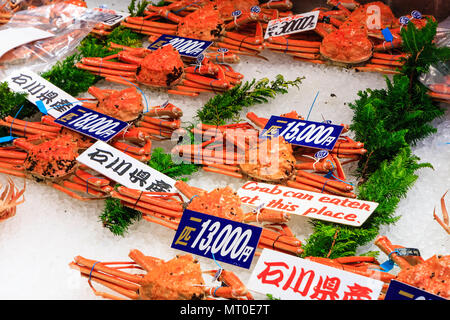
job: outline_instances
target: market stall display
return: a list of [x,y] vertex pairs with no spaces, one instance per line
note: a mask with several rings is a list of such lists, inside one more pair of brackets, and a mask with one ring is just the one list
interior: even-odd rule
[[[134,2],[93,10],[96,5],[88,0],[86,8],[64,2],[63,11],[80,13],[80,17],[67,15],[58,20],[58,11],[38,6],[40,16],[52,13],[48,21],[34,21],[31,27],[52,26],[43,30],[78,32],[77,26],[85,26],[70,46],[56,36],[14,48],[4,56],[0,94],[2,140],[0,165],[1,179],[16,176],[3,193],[7,219],[0,226],[0,253],[9,257],[8,264],[1,264],[3,298],[66,299],[118,298],[117,293],[133,299],[183,299],[202,298],[263,299],[285,297],[296,299],[389,299],[389,286],[399,282],[441,298],[448,298],[448,214],[445,195],[450,179],[448,162],[448,99],[445,84],[450,49],[434,41],[438,22],[417,10],[398,19],[382,1],[360,5],[354,1],[330,2],[299,18],[288,1],[248,2],[242,7],[232,1],[213,3],[174,1],[156,4]],[[55,281],[49,281],[45,290],[16,291],[22,264],[35,264],[30,281],[40,288],[39,270],[52,270]],[[214,42],[197,56],[188,56],[179,43],[192,44],[195,39]],[[300,297],[298,289],[306,278],[297,278],[297,260],[322,277],[309,279]],[[346,291],[325,292],[324,276],[350,284]],[[107,28],[99,24],[111,8],[123,13]],[[294,31],[304,17],[311,17],[310,31]],[[30,238],[40,241],[40,250],[53,255],[33,254]],[[127,253],[130,247],[132,262],[107,262]],[[37,83],[29,68],[60,91],[53,91],[45,82]],[[67,269],[67,264],[77,253],[98,257],[100,261],[76,257]],[[200,264],[213,277],[212,283],[204,283]],[[13,186],[27,176],[27,188],[20,191]],[[206,13],[217,29],[199,22]],[[189,279],[177,271],[185,268],[196,271]],[[13,255],[5,240],[16,243],[19,253]],[[1,30],[14,29],[14,14]],[[257,229],[261,233],[253,248],[249,243]],[[101,129],[116,136],[101,141]],[[16,59],[26,49],[31,60]],[[412,245],[408,248],[391,244],[384,234],[395,243]],[[284,289],[283,295],[263,283]],[[284,35],[264,36],[283,29]],[[267,265],[263,270],[258,262],[262,257]],[[70,25],[67,20],[80,21],[79,25]],[[126,128],[113,131],[122,122]],[[57,97],[64,92],[67,101]],[[39,52],[38,64],[32,60]]]

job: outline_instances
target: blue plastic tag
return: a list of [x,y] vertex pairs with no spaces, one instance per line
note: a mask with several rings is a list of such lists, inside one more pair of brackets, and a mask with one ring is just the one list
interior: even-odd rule
[[422,19],[422,15],[419,11],[415,10],[413,12],[412,10],[411,16],[415,19]]
[[314,157],[315,159],[320,160],[327,157],[329,154],[330,153],[326,150],[319,150],[319,151],[315,153]]
[[3,136],[5,137],[0,137],[0,143],[3,143],[12,141],[17,138],[14,137],[12,136]]
[[244,268],[249,269],[262,231],[261,227],[250,225],[186,209],[185,209],[181,219],[171,247],[197,255],[209,258],[213,256],[215,260],[231,264]]
[[399,18],[399,22],[403,25],[407,25],[410,21],[410,19],[408,17],[404,16],[403,16]]
[[389,259],[380,265],[381,268],[386,272],[391,271],[395,263],[391,258],[391,253],[395,253],[399,256],[420,256],[420,252],[418,249],[414,248],[397,248],[391,252],[388,257]]
[[55,120],[55,122],[80,133],[105,142],[109,141],[113,137],[124,129],[129,125],[128,123],[109,116],[84,107],[77,105],[68,111]]
[[40,112],[46,115],[47,115],[47,110],[44,104],[41,100],[37,100],[35,103],[35,104],[38,108]]
[[196,58],[206,50],[212,43],[211,41],[207,41],[176,36],[174,35],[162,35],[155,41],[148,46],[148,49],[155,50],[165,45],[170,44],[178,51],[180,55],[193,58]]
[[381,31],[383,36],[384,36],[385,41],[390,42],[392,42],[394,39],[392,34],[390,30],[388,29],[390,28],[386,28]]
[[277,116],[271,116],[265,127],[262,131],[260,137],[263,138],[269,138],[281,136],[288,142],[295,145],[327,150],[332,150],[338,139],[344,127],[343,126],[319,122],[281,117]]
[[395,264],[393,260],[390,259],[384,262],[385,263],[380,264],[380,266],[384,272],[388,272],[392,270]]
[[236,11],[233,11],[231,15],[234,17],[237,17],[241,15],[243,13],[239,10],[234,10]]
[[258,6],[252,6],[250,10],[252,13],[259,13],[261,10],[262,9]]

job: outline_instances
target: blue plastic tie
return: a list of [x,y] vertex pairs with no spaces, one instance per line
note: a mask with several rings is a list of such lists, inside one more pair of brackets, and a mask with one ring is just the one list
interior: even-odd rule
[[90,283],[91,279],[91,276],[93,271],[96,264],[100,262],[101,261],[98,261],[94,263],[91,269],[89,274],[89,278],[88,280]]
[[[214,280],[218,280],[218,278],[219,278],[221,274],[223,269],[220,265],[216,260],[214,254],[211,252],[213,259],[216,264],[219,268],[219,269],[216,273],[214,277]],[[219,287],[216,287],[213,293],[213,296],[216,296],[216,291],[222,286],[217,286]]]
[[308,120],[311,112],[313,108],[314,105],[319,93],[319,91],[318,91],[315,97],[311,106],[307,117],[306,120]]
[[0,143],[3,143],[12,141],[17,138],[15,137],[13,137],[12,134],[12,128],[14,121],[17,117],[21,111],[24,106],[23,104],[19,109],[15,116],[14,117],[10,127],[10,134],[9,136],[1,137],[0,139]]

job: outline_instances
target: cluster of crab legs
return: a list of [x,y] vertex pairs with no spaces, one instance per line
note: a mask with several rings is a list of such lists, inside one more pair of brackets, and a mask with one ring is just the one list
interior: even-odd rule
[[[319,21],[315,29],[307,32],[284,36],[271,37],[267,39],[266,48],[291,55],[297,60],[323,64],[328,62],[346,65],[355,65],[356,70],[360,71],[379,72],[390,74],[398,73],[397,69],[403,65],[403,59],[407,56],[399,50],[402,44],[400,33],[402,28],[408,28],[408,22],[413,23],[418,29],[427,24],[426,16],[406,16],[401,19],[396,18],[389,7],[380,1],[372,2],[362,5],[352,0],[348,1],[328,0],[327,2],[332,8],[321,7],[313,9],[319,11]],[[381,31],[388,28],[393,37],[392,41],[387,42]]]
[[[206,271],[205,273],[214,276],[216,280],[222,281],[222,285],[215,287],[209,287],[205,285],[199,263],[190,255],[177,256],[166,262],[158,258],[146,256],[138,250],[131,250],[129,256],[134,261],[128,262],[104,262],[88,259],[78,256],[68,265],[74,269],[80,271],[81,275],[88,278],[89,284],[96,295],[102,297],[110,299],[121,299],[118,295],[96,290],[90,281],[95,281],[127,298],[134,299],[201,299],[218,297],[232,299],[254,299],[245,286],[234,273],[222,269]],[[378,299],[384,299],[390,281],[394,279],[446,298],[450,297],[450,290],[448,284],[450,277],[449,269],[450,261],[450,256],[439,256],[435,255],[426,260],[419,256],[401,256],[396,249],[405,247],[398,245],[393,245],[386,236],[378,236],[374,242],[382,251],[400,267],[400,272],[396,275],[384,271],[382,267],[376,259],[370,256],[362,256],[344,257],[333,259],[317,257],[305,257],[305,259],[339,269],[379,280],[385,283]],[[135,268],[145,270],[146,274],[131,274],[118,269]]]
[[[197,96],[202,92],[208,92],[219,93],[230,89],[241,82],[243,75],[235,71],[229,65],[216,63],[206,57],[202,60],[200,65],[196,64],[192,65],[192,59],[188,60],[182,58],[178,52],[170,44],[155,50],[151,50],[143,48],[131,48],[111,43],[109,48],[122,50],[118,53],[102,58],[83,58],[76,66],[81,69],[87,70],[94,74],[105,77],[105,80],[127,85],[133,84],[138,85],[142,84],[150,87],[167,88],[167,93],[191,96]],[[121,62],[110,61],[117,58]]]
[[[346,197],[355,198],[356,194],[352,192],[354,186],[348,182],[342,164],[359,160],[361,156],[367,152],[363,143],[352,140],[350,137],[342,135],[336,143],[333,149],[321,158],[314,157],[318,149],[296,146],[286,142],[282,136],[272,139],[261,139],[258,128],[263,129],[269,119],[259,117],[251,112],[247,114],[247,118],[255,124],[257,129],[247,122],[231,125],[215,126],[200,124],[192,130],[194,134],[206,140],[200,144],[186,145],[180,145],[173,148],[172,153],[188,162],[202,164],[205,171],[218,173],[242,179],[247,178],[273,183],[284,184],[290,187],[321,193],[327,193]],[[281,116],[298,119],[302,119],[295,111]],[[348,132],[348,126],[344,125],[343,133]],[[345,159],[342,163],[340,159]]]
[[[51,10],[50,16],[56,17],[62,12],[60,12],[63,7],[55,4],[70,5],[77,6],[83,8],[87,8],[87,3],[83,0],[20,0],[16,1],[4,0],[0,2],[0,25],[8,23],[13,17],[15,22],[22,20],[25,22],[31,18],[36,19],[36,16],[33,17],[34,14],[28,15],[26,13],[18,11],[33,10],[39,7],[51,5],[54,5]],[[102,36],[111,32],[112,27],[99,22],[90,33]],[[96,8],[96,10],[103,11],[108,11],[115,14],[114,10]],[[45,23],[50,21],[41,21]]]
[[[16,119],[10,116],[0,121],[0,125],[8,128],[12,136],[19,137],[13,140],[12,147],[0,147],[0,172],[22,177],[32,177],[41,180],[64,192],[81,200],[89,199],[79,195],[77,191],[86,192],[95,197],[104,195],[97,188],[104,187],[108,189],[109,181],[93,177],[76,160],[77,156],[95,142],[93,139],[70,130],[56,123],[54,118],[48,115],[44,115],[39,122],[34,122]],[[146,108],[142,103],[142,97],[134,86],[120,91],[114,90],[102,90],[96,87],[90,87],[89,92],[95,97],[94,101],[84,102],[85,106],[130,123],[129,127],[110,141],[111,145],[128,155],[142,161],[148,161],[151,157],[151,151],[152,141],[169,139],[174,131],[180,127],[181,109],[169,103],[164,106]]]
[[[160,7],[149,5],[144,13],[145,17],[129,17],[121,24],[133,31],[149,35],[151,41],[163,34],[169,34],[215,42],[208,54],[216,59],[224,56],[216,49],[225,49],[230,53],[240,55],[259,55],[265,48],[292,56],[299,60],[323,64],[329,62],[356,66],[357,71],[366,71],[388,73],[398,73],[397,68],[401,66],[406,55],[399,50],[402,43],[400,32],[402,28],[407,28],[410,21],[419,29],[427,23],[426,16],[405,16],[407,21],[396,18],[389,7],[380,1],[372,2],[362,5],[352,0],[327,0],[328,7],[319,7],[311,11],[319,11],[319,22],[314,30],[285,36],[275,36],[264,39],[268,21],[292,15],[290,1],[272,1],[262,4],[255,0],[241,1],[191,1],[181,0],[172,2],[166,6]],[[389,27],[393,40],[387,43],[381,31]]]
[[263,40],[263,33],[269,21],[276,18],[293,14],[290,10],[293,6],[291,1],[272,1],[260,5],[258,0],[251,0],[239,1],[233,0],[211,1],[190,1],[182,0],[173,2],[166,6],[160,7],[149,5],[144,13],[145,17],[129,17],[121,24],[134,31],[151,36],[150,40],[155,39],[163,34],[175,35],[214,42],[206,55],[210,58],[223,59],[224,55],[216,51],[220,49],[226,49],[235,62],[239,61],[238,55],[257,55],[264,49]]
[[[5,147],[1,149],[0,171],[7,174],[43,180],[58,189],[78,199],[85,200],[112,197],[120,200],[123,205],[142,212],[143,219],[176,230],[186,204],[179,193],[155,192],[143,192],[121,186],[115,189],[113,182],[97,173],[76,163],[76,158],[80,150],[87,148],[93,142],[55,124],[51,118],[44,116],[41,122],[36,123],[9,119],[2,120],[1,124],[10,128],[12,133],[25,137],[13,140],[13,147]],[[205,287],[198,263],[189,255],[178,257],[166,262],[159,259],[145,256],[134,249],[129,255],[135,262],[117,262],[105,263],[77,257],[71,266],[89,278],[89,282],[97,295],[107,298],[119,298],[115,295],[98,291],[93,288],[91,281],[100,283],[126,297],[135,299],[139,298],[162,299],[220,297],[238,299],[251,299],[252,297],[238,278],[230,272],[223,270],[217,279],[224,283],[216,287]],[[207,191],[188,185],[181,181],[177,181],[174,187],[189,200],[186,208],[246,223],[265,223],[258,247],[274,249],[287,253],[298,255],[303,252],[301,244],[286,224],[290,217],[288,213],[264,208],[259,211],[243,212],[238,195],[229,187]],[[152,108],[145,115],[141,114],[144,107],[140,96],[134,87],[120,91],[110,90],[103,90],[93,87],[88,91],[96,98],[97,103],[90,102],[85,105],[91,108],[98,108],[103,112],[113,112],[116,116],[124,119],[159,124],[172,121],[160,119],[152,120],[153,116],[169,115],[176,118],[181,116],[181,111],[172,105],[168,105],[162,108]],[[350,271],[388,281],[394,276],[379,271],[379,267],[374,259],[369,257],[340,258],[333,260],[320,258],[308,257],[308,259]],[[123,148],[117,140],[111,143],[143,161],[149,159],[149,143],[144,139],[161,138],[160,131],[140,131],[146,126],[141,125],[129,130],[122,138],[129,137],[131,141],[144,143],[143,147],[130,146]],[[432,268],[436,273],[436,265],[445,265],[446,258],[434,257],[433,263],[416,258],[422,269]],[[147,271],[147,275],[131,275],[119,269],[136,268]],[[13,202],[23,194],[23,190],[17,193],[11,193],[11,188],[6,197]],[[254,122],[262,128],[267,120],[250,114]],[[376,240],[387,253],[393,251],[388,242]],[[449,218],[444,204],[442,208],[444,217],[443,226]],[[123,109],[124,105],[134,104],[138,105],[135,110]],[[408,276],[413,270],[398,274],[408,281]],[[349,149],[349,144],[343,144],[341,152],[350,156],[345,149]],[[186,270],[190,270],[192,276],[186,277]],[[216,275],[216,269],[205,273]],[[294,112],[285,116],[297,117]],[[8,211],[6,215],[11,216],[14,212]],[[395,254],[391,257],[397,262]],[[363,146],[356,144],[353,148]]]

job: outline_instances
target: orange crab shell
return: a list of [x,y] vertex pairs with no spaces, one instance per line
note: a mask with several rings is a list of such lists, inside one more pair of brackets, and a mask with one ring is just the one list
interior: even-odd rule
[[241,202],[239,196],[228,186],[224,188],[217,188],[207,193],[205,192],[196,197],[193,197],[187,208],[190,210],[212,215],[223,218],[235,221],[243,221],[245,215],[241,207]]
[[[239,165],[242,172],[255,179],[265,181],[276,182],[280,183],[289,179],[294,173],[295,165],[296,161],[291,144],[285,141],[284,137],[280,136],[277,138],[267,139],[255,145],[249,152],[253,157],[248,161]],[[251,159],[255,159],[257,160],[252,162]],[[277,148],[272,148],[275,144]]]
[[450,279],[450,255],[444,256],[437,256],[435,255],[424,262],[400,271],[396,280],[406,283],[429,292],[446,298],[450,298],[450,287],[449,283]]
[[399,27],[400,23],[393,13],[390,7],[380,1],[372,2],[362,5],[355,9],[345,23],[354,23],[364,25],[369,29],[383,29],[387,27],[391,29],[394,28]]
[[373,51],[373,43],[368,39],[366,27],[357,23],[353,23],[342,26],[325,37],[320,46],[320,54],[333,61],[348,64],[356,64],[367,61],[371,58]]
[[25,169],[39,178],[43,178],[56,179],[64,177],[74,172],[77,163],[76,158],[79,156],[77,143],[73,141],[71,136],[67,135],[65,135],[49,140],[38,140],[37,145],[22,138],[14,140],[13,144],[28,151],[28,155],[24,163]]
[[169,87],[174,86],[180,83],[184,75],[184,65],[177,50],[174,49],[172,45],[166,45],[156,50],[149,52],[142,60],[137,71],[136,78],[138,82],[151,86],[160,87]]
[[178,256],[168,261],[157,264],[146,274],[142,280],[139,292],[141,299],[162,300],[181,300],[202,299],[205,297],[204,290],[204,282],[200,265],[197,261],[193,259],[192,255],[186,255]]
[[135,87],[130,87],[119,91],[117,90],[103,90],[96,87],[90,87],[88,92],[98,99],[98,103],[94,109],[99,112],[121,120],[126,122],[135,120],[138,118],[144,107],[142,103],[142,96]]
[[223,35],[225,31],[224,22],[220,16],[220,12],[212,5],[208,5],[208,6],[194,12],[185,17],[182,22],[178,26],[177,35],[183,37],[198,39],[206,41],[213,41],[219,38]]

